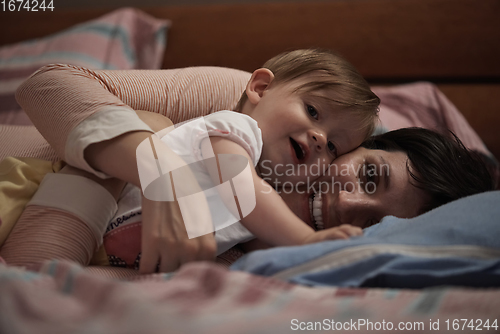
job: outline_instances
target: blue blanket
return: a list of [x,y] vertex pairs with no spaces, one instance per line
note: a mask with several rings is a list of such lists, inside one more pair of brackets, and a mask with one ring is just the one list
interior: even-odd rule
[[402,219],[390,216],[385,217],[380,223],[364,230],[363,236],[345,240],[331,241],[303,246],[275,248],[251,253],[242,258],[233,265],[231,269],[247,271],[255,274],[274,277],[301,284],[316,286],[419,288],[440,285],[453,285],[479,287],[500,287],[500,191],[493,191],[467,197],[447,204],[420,216],[410,219]]

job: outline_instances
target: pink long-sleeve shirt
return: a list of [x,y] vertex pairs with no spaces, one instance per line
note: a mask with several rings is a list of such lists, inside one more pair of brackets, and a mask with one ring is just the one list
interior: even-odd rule
[[[250,77],[250,73],[232,69],[213,67],[200,67],[166,70],[157,70],[95,71],[75,66],[58,64],[43,67],[22,84],[17,91],[16,98],[40,133],[55,151],[55,155],[34,130],[28,139],[34,148],[27,148],[38,157],[53,159],[57,156],[72,165],[99,175],[100,173],[92,169],[83,159],[83,151],[90,144],[110,139],[131,131],[151,129],[137,117],[134,110],[146,110],[168,116],[174,123],[226,109],[232,110],[236,105]],[[35,153],[35,149],[45,148],[45,154]]]

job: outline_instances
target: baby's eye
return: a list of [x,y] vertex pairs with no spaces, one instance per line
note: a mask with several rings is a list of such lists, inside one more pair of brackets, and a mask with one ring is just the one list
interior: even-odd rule
[[327,147],[328,145],[328,149],[336,158],[337,154],[337,150],[334,144],[330,141],[328,141]]
[[306,105],[307,111],[309,114],[311,116],[316,119],[318,119],[318,113],[316,109],[312,106],[308,105]]

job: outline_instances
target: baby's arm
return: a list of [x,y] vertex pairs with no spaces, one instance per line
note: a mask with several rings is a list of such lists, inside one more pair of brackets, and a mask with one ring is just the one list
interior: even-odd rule
[[[288,207],[276,191],[257,175],[256,171],[246,150],[236,143],[228,139],[221,137],[210,137],[210,141],[206,140],[202,142],[202,153],[211,152],[209,145],[211,144],[214,154],[238,154],[246,157],[250,163],[256,200],[256,205],[253,211],[241,220],[242,224],[259,239],[264,242],[273,246],[277,246],[298,245],[334,239],[342,239],[352,235],[361,235],[361,229],[351,226],[345,226],[341,228],[324,230],[316,232],[296,216]],[[219,184],[219,174],[212,171],[211,176],[214,183]],[[203,155],[208,156],[208,153]]]
[[[327,240],[343,239],[347,239],[354,236],[358,236],[362,234],[362,230],[358,227],[352,225],[346,224],[341,224],[343,225],[332,227],[325,231],[320,231],[316,232],[313,236],[307,243],[312,243]],[[273,246],[268,244],[257,238],[256,238],[247,242],[240,244],[240,248],[246,253],[257,250],[267,249]]]

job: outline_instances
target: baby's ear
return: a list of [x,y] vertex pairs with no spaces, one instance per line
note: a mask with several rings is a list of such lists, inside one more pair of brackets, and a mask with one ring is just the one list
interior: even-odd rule
[[257,104],[262,97],[264,92],[270,85],[274,78],[274,74],[268,69],[264,68],[260,68],[255,70],[252,75],[248,83],[246,88],[246,92],[249,102],[253,104]]

